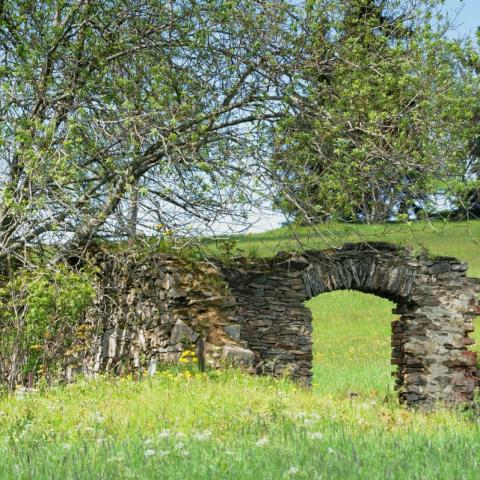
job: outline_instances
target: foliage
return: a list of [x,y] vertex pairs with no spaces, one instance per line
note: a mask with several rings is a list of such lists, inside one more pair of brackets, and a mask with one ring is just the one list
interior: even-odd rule
[[22,383],[25,373],[32,372],[45,376],[57,367],[63,367],[64,354],[75,338],[75,333],[84,312],[94,294],[92,272],[87,270],[75,271],[60,266],[54,269],[40,267],[33,270],[20,270],[5,282],[0,291],[2,314],[0,324],[1,340],[0,379],[12,386],[18,381]]
[[289,31],[284,27],[289,5],[281,0],[273,4],[247,0],[222,1],[214,0],[164,2],[128,0],[51,1],[7,0],[0,3],[0,78],[2,93],[0,97],[0,163],[0,256],[20,251],[24,245],[55,240],[69,251],[99,235],[120,239],[133,235],[139,227],[153,231],[161,224],[163,233],[171,230],[192,235],[200,228],[205,230],[220,217],[233,216],[239,223],[246,218],[242,207],[252,199],[247,185],[253,186],[257,173],[251,166],[252,153],[262,141],[265,124],[279,116],[278,95],[273,95],[268,71],[280,65],[289,54]]
[[405,219],[413,209],[432,210],[431,193],[440,192],[458,203],[468,203],[477,186],[477,171],[467,152],[475,153],[478,142],[478,48],[444,37],[449,25],[433,15],[441,0],[358,0],[347,2],[316,0],[307,2],[238,0],[156,2],[149,0],[93,0],[83,1],[7,0],[0,3],[0,117],[0,259],[21,256],[25,246],[56,245],[58,254],[83,254],[85,245],[99,237],[123,241],[146,233],[168,243],[171,236],[185,239],[212,232],[223,221],[236,227],[248,225],[250,210],[270,200],[274,189],[282,209],[299,214],[310,222],[330,218],[376,221],[395,213]]
[[304,63],[297,72],[297,83],[290,96],[291,114],[279,122],[272,167],[280,184],[279,205],[296,216],[299,221],[314,223],[331,219],[376,223],[395,217],[408,220],[411,215],[431,215],[438,207],[439,194],[444,204],[461,202],[476,180],[471,161],[475,155],[474,142],[480,135],[478,120],[479,76],[472,66],[472,59],[479,56],[472,43],[449,39],[446,34],[450,26],[441,13],[442,1],[364,0],[333,2],[319,0],[308,3],[306,23],[308,30]]

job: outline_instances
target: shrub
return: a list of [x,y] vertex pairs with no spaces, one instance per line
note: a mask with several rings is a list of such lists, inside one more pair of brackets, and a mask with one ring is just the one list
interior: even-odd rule
[[0,291],[0,380],[11,389],[18,383],[22,383],[31,371],[40,376],[50,376],[62,366],[64,353],[73,342],[74,334],[93,295],[93,271],[87,269],[75,271],[63,266],[41,267],[33,269],[20,269],[4,281]]

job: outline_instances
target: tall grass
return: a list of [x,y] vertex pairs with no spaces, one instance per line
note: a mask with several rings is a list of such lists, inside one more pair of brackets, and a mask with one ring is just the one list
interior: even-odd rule
[[463,413],[443,412],[427,415],[404,410],[393,404],[385,404],[376,396],[341,399],[303,390],[286,381],[251,377],[235,372],[194,377],[166,372],[148,381],[99,379],[22,398],[1,401],[2,422],[0,428],[0,479],[108,479],[112,478],[171,479],[271,479],[292,478],[381,479],[478,478],[478,449],[480,445],[480,428],[478,422]]
[[[308,301],[314,317],[314,384],[312,390],[305,390],[284,379],[252,377],[237,371],[197,373],[170,369],[144,380],[100,378],[66,387],[51,388],[27,395],[0,398],[0,479],[109,479],[126,478],[149,479],[285,479],[479,479],[480,421],[475,411],[439,411],[428,414],[402,409],[391,392],[390,341],[391,302],[359,292],[331,292]],[[342,239],[356,241],[360,230],[362,238],[405,242],[428,247],[433,253],[456,256],[469,261],[471,274],[480,276],[480,257],[475,239],[479,237],[480,223],[448,225],[438,237],[425,225],[416,224],[414,233],[407,228],[362,227]],[[237,246],[246,251],[251,248],[261,255],[270,255],[276,251],[297,248],[282,229],[257,236],[239,237]],[[308,248],[320,248],[326,243],[314,232],[301,228],[296,233]]]

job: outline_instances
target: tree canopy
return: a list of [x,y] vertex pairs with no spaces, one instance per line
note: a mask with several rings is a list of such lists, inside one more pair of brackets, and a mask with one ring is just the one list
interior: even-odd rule
[[273,169],[284,189],[279,196],[279,205],[303,221],[314,223],[333,218],[350,221],[381,222],[391,219],[431,214],[438,209],[438,195],[444,204],[459,205],[464,197],[463,191],[471,189],[478,178],[473,172],[476,154],[473,141],[479,137],[478,112],[479,87],[477,73],[472,67],[472,59],[479,57],[472,45],[444,36],[450,25],[435,8],[443,2],[425,1],[421,2],[355,0],[348,2],[311,2],[307,8],[308,40],[304,62],[300,70],[290,113],[278,123]]
[[54,242],[69,252],[99,236],[121,239],[146,231],[177,232],[191,236],[204,232],[223,217],[235,222],[245,221],[249,207],[269,196],[275,196],[277,206],[305,221],[314,222],[332,218],[374,222],[422,209],[429,212],[434,195],[440,192],[457,203],[478,196],[478,53],[472,44],[445,38],[446,23],[432,12],[443,2],[431,0],[353,0],[349,2],[314,0],[299,4],[281,0],[173,0],[162,2],[150,0],[4,0],[0,5],[0,167],[0,256],[16,254],[27,246]]

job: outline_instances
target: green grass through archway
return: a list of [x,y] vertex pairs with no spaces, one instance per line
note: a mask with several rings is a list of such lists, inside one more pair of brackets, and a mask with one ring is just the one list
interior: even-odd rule
[[330,394],[338,396],[348,396],[353,392],[365,397],[392,396],[393,389],[392,368],[390,364],[391,350],[391,321],[398,317],[391,313],[394,303],[376,296],[354,291],[337,291],[318,296],[306,303],[313,313],[313,352],[314,356],[313,379],[314,391],[320,394]]

